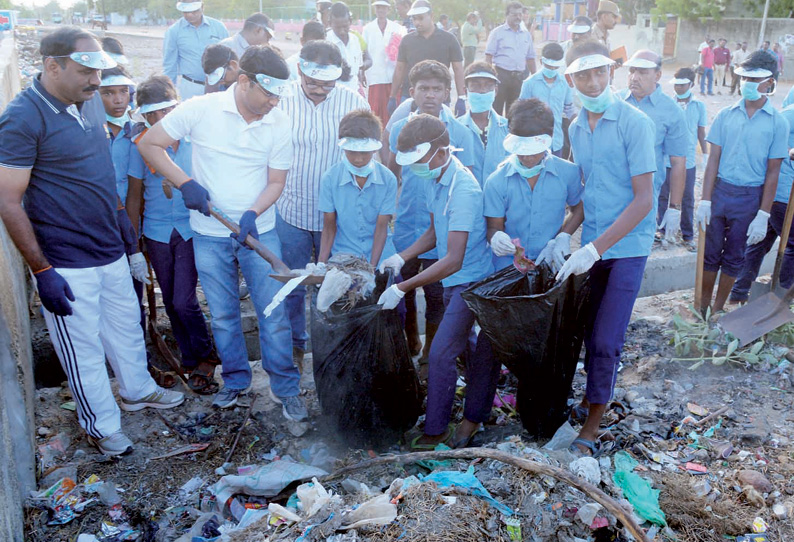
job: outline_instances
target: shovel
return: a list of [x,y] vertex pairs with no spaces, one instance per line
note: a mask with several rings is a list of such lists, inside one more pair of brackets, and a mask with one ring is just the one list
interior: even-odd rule
[[725,315],[719,320],[719,324],[725,332],[729,332],[740,341],[738,346],[742,347],[785,324],[794,321],[794,315],[789,308],[794,295],[794,285],[786,291],[782,299],[772,292],[767,293],[761,297]]
[[773,292],[782,298],[785,294],[785,289],[779,286],[779,281],[783,258],[789,236],[794,215],[794,184],[792,187],[784,220],[781,232],[778,249],[770,283],[763,283],[756,280],[751,285],[749,296],[751,302],[769,292]]

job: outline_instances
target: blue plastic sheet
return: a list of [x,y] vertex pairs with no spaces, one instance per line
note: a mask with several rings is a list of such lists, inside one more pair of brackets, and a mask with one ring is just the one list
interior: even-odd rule
[[507,516],[514,516],[514,511],[505,505],[494,499],[474,474],[474,468],[470,467],[466,472],[454,471],[437,471],[433,472],[422,479],[423,482],[435,482],[440,489],[456,487],[467,489],[470,494],[481,498],[486,501],[503,514]]

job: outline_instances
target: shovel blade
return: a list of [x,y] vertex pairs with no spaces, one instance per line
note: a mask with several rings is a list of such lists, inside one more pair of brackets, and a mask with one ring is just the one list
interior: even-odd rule
[[719,324],[725,332],[730,333],[739,340],[741,347],[750,343],[782,325],[794,320],[794,315],[788,307],[781,304],[781,298],[770,292],[747,304],[725,315],[719,320]]
[[[771,281],[761,282],[756,280],[751,285],[749,296],[749,301],[751,302],[759,298],[772,291],[771,288]],[[778,285],[773,293],[774,293],[781,298],[785,295],[786,289]]]

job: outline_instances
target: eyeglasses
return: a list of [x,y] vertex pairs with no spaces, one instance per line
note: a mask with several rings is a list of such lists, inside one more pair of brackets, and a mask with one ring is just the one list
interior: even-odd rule
[[305,84],[308,89],[313,90],[317,90],[322,89],[328,91],[330,91],[334,89],[336,85],[336,81],[329,81],[321,83],[302,74],[303,79]]

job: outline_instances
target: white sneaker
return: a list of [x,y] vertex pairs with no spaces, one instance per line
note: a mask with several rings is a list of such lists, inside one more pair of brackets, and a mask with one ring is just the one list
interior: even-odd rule
[[110,435],[101,439],[96,439],[89,435],[87,440],[98,449],[103,454],[107,456],[117,456],[129,454],[133,451],[133,443],[122,431],[118,431]]
[[121,399],[121,408],[127,412],[138,411],[148,407],[160,409],[169,409],[181,405],[184,401],[184,393],[158,387],[158,390],[140,399],[136,400]]

